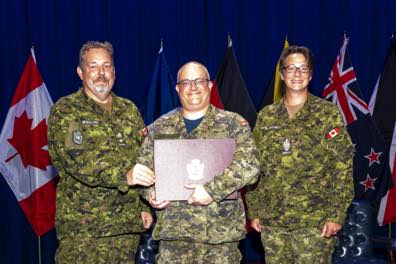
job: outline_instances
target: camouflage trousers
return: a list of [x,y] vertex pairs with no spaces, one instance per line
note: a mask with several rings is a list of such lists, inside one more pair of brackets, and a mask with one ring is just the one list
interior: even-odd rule
[[290,231],[286,228],[280,227],[274,227],[262,226],[261,238],[265,251],[265,258],[266,264],[324,264],[331,263],[331,260],[335,244],[335,238],[329,238],[321,237],[321,231],[317,228],[304,228]]
[[239,264],[241,259],[241,255],[238,248],[238,242],[215,244],[195,243],[191,242],[174,240],[173,241],[161,240],[159,246],[159,254],[157,260],[157,264],[209,264],[207,263],[216,264]]
[[94,238],[80,237],[69,237],[61,239],[55,255],[56,264],[69,264],[73,263],[78,264],[88,264],[92,263],[97,264],[108,264],[135,263],[135,256],[139,241],[140,236],[137,234],[127,234],[129,235],[124,235],[109,237]]

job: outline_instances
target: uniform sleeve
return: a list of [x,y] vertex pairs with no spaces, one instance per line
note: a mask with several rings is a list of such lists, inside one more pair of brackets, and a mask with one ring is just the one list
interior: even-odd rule
[[343,122],[342,117],[337,108],[335,109],[333,114],[329,116],[330,123],[325,131],[325,135],[323,137],[324,144],[328,151],[328,157],[329,170],[332,174],[333,186],[330,198],[329,196],[331,209],[332,214],[327,217],[326,221],[342,224],[344,223],[346,216],[347,209],[352,201],[354,195],[353,178],[353,164],[354,148],[347,130]]
[[234,154],[234,158],[229,167],[228,167],[221,173],[217,175],[210,181],[204,184],[204,188],[208,193],[216,202],[220,202],[233,192],[240,189],[248,184],[253,184],[258,179],[259,168],[258,153],[249,125],[240,116],[239,118],[233,117],[232,121],[233,125],[232,124],[233,135],[235,138],[236,146]]
[[[256,184],[247,187],[246,192],[247,214],[248,219],[254,219],[259,218],[261,214],[260,211],[262,208],[260,199],[261,195],[260,194],[262,190],[261,186],[263,183],[262,177],[264,177],[262,170],[259,175],[259,178]],[[253,136],[256,143],[257,144],[260,140],[262,136],[262,131],[260,128],[262,125],[262,115],[261,112],[258,116],[256,124],[253,131]],[[258,148],[259,153],[260,152],[260,148]]]
[[260,172],[259,178],[257,182],[255,184],[247,186],[246,189],[246,194],[247,214],[247,218],[249,219],[253,219],[260,218],[263,214],[263,209],[261,205],[261,201],[262,202],[260,198],[263,197],[260,195],[262,190],[264,190],[260,187],[262,186],[264,182],[262,179],[262,172]]
[[141,211],[143,212],[147,212],[151,213],[151,211],[150,206],[146,203],[148,202],[143,201],[141,197],[140,199],[140,203]]
[[[153,172],[154,170],[154,135],[153,131],[149,131],[149,132],[144,139],[137,158],[136,162],[146,166],[152,170]],[[154,189],[153,185],[150,187],[142,188],[140,189],[142,197],[148,201],[149,199],[149,195]]]
[[[133,150],[130,151],[131,155],[123,155],[118,148],[108,148],[91,144],[74,144],[72,137],[71,128],[77,124],[72,112],[67,110],[71,106],[63,104],[56,104],[53,108],[49,117],[48,126],[48,144],[49,152],[55,166],[62,176],[68,175],[88,186],[95,187],[99,186],[107,188],[117,188],[122,192],[128,191],[129,187],[126,180],[126,173],[134,164],[134,159]],[[139,130],[144,127],[143,121],[135,106],[131,110],[137,124],[136,128],[126,128],[136,140],[134,147],[139,148],[142,139],[138,134]]]

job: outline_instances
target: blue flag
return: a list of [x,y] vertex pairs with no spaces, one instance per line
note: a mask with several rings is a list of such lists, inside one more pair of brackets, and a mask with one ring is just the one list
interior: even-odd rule
[[151,124],[155,120],[162,115],[174,109],[180,105],[177,93],[175,89],[175,83],[173,79],[166,60],[164,52],[161,46],[156,62],[153,72],[144,108],[142,111],[144,120],[147,125]]
[[[149,87],[142,113],[145,123],[148,127],[158,118],[162,115],[168,113],[176,108],[180,105],[178,95],[175,88],[175,84],[170,71],[161,45],[155,65]],[[137,250],[136,257],[136,264],[155,264],[155,256],[158,252],[158,242],[152,239],[152,227],[141,236],[140,244]],[[152,211],[153,215],[156,212]]]
[[367,104],[363,101],[354,70],[347,50],[348,38],[345,38],[340,52],[330,74],[330,83],[323,89],[323,97],[333,102],[338,106],[346,124],[349,133],[356,150],[353,162],[355,197],[359,199],[365,199],[371,202],[380,200],[392,185],[392,181],[388,163],[388,156],[386,153],[386,146],[383,138],[369,113]]

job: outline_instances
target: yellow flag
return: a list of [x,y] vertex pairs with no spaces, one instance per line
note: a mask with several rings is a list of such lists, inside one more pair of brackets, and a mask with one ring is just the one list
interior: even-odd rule
[[[275,102],[279,101],[282,97],[282,81],[280,77],[280,62],[278,59],[278,62],[276,66],[275,76],[274,85],[274,93],[273,102]],[[286,37],[283,50],[289,47],[289,43],[288,42],[287,37]]]

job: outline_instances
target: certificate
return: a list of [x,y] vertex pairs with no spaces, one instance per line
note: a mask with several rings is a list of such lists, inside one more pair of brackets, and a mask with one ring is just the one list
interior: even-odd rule
[[[202,184],[212,180],[214,176],[223,171],[230,165],[234,157],[235,145],[235,141],[232,137],[225,139],[159,139],[154,141],[154,162],[156,181],[155,179],[156,199],[158,201],[186,200],[192,195],[192,190],[185,188],[184,184]],[[226,199],[237,199],[239,195],[235,192]]]

